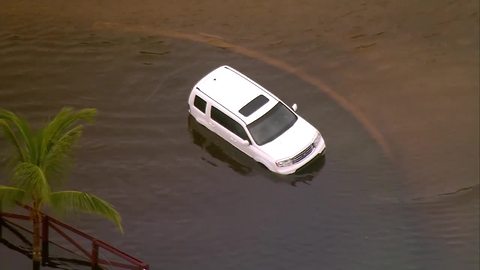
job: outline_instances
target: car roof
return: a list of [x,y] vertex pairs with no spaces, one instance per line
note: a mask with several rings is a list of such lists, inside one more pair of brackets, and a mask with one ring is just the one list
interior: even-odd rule
[[[226,109],[242,120],[245,124],[249,124],[270,110],[279,100],[272,94],[240,72],[228,66],[221,66],[208,74],[199,81],[195,87],[203,93],[221,105]],[[267,100],[256,110],[247,115],[240,113],[240,110],[259,96],[264,96]]]

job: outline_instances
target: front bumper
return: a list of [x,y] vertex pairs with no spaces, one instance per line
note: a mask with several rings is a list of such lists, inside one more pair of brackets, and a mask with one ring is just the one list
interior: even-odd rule
[[326,147],[323,137],[321,141],[318,145],[317,145],[309,155],[305,157],[299,162],[290,166],[285,167],[281,167],[275,166],[274,172],[279,173],[277,174],[287,175],[295,173],[298,170],[304,166],[312,160],[318,155],[325,155]]

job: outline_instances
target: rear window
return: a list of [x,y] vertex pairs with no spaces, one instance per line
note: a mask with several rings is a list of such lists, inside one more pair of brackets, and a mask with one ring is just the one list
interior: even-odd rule
[[262,95],[259,95],[244,106],[239,110],[240,113],[246,117],[247,117],[267,103],[269,101],[268,98]]
[[206,101],[199,97],[200,96],[195,96],[194,102],[194,106],[198,109],[204,113],[205,113],[206,109]]

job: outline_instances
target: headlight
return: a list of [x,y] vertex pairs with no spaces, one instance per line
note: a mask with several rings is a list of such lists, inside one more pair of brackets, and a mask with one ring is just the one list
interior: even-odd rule
[[317,147],[320,143],[322,141],[322,137],[320,133],[318,132],[316,137],[315,138],[313,142],[314,147]]
[[285,167],[289,166],[293,164],[291,159],[286,159],[285,160],[277,161],[276,164],[278,167]]

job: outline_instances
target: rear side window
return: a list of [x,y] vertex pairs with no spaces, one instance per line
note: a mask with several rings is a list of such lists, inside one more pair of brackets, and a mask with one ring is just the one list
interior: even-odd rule
[[248,137],[243,127],[237,122],[216,108],[212,106],[211,109],[211,117],[214,121],[218,123],[235,134],[239,137],[245,140],[248,140]]
[[200,96],[195,96],[194,102],[194,106],[198,109],[204,113],[206,112],[206,101],[199,97]]

